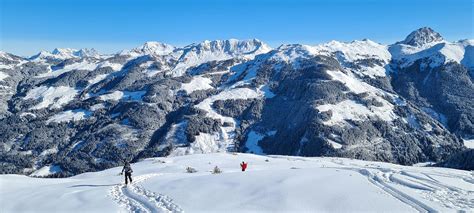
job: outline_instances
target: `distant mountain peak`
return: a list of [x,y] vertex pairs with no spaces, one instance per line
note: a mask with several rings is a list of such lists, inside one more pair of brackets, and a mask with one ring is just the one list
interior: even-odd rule
[[269,46],[263,42],[257,39],[240,40],[236,39],[229,39],[225,40],[206,40],[200,43],[189,45],[183,49],[193,49],[199,51],[225,52],[229,54],[234,55],[258,53],[265,53],[271,50]]
[[175,47],[171,45],[164,43],[153,41],[150,41],[146,42],[141,46],[133,49],[130,51],[135,53],[142,54],[147,54],[164,55],[168,54],[174,51],[175,49]]
[[72,54],[77,51],[77,50],[70,48],[55,48],[51,53],[55,55],[66,54]]
[[95,57],[99,57],[100,55],[98,51],[92,48],[90,49],[86,48],[77,50],[78,49],[66,48],[55,48],[52,52],[46,51],[42,51],[35,55],[29,58],[32,60],[36,60],[53,59],[63,60],[65,59],[76,58]]
[[422,27],[410,33],[403,41],[397,42],[397,44],[404,44],[418,47],[428,45],[426,44],[436,43],[440,42],[444,40],[442,36],[440,34],[429,27]]
[[178,65],[172,70],[173,76],[180,76],[190,67],[211,61],[220,60],[226,60],[234,57],[252,59],[257,55],[269,52],[272,49],[267,44],[257,39],[240,40],[234,39],[230,39],[226,40],[211,40],[213,41],[206,40],[199,43],[194,43],[179,49],[178,51],[180,54],[178,61],[179,61]]
[[96,57],[100,56],[100,53],[96,50],[93,48],[84,48],[74,52],[74,55],[80,57]]

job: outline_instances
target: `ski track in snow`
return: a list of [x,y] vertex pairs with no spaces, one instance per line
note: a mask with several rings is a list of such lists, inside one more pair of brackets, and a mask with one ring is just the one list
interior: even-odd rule
[[137,184],[144,181],[150,178],[157,176],[160,174],[153,173],[151,174],[144,175],[133,177],[132,176],[133,182],[127,186],[119,185],[113,186],[111,190],[111,195],[114,200],[131,212],[161,213],[166,213],[170,212],[175,213],[180,213],[184,212],[179,206],[173,203],[173,200],[165,195],[155,193],[145,189],[141,186]]
[[[459,210],[474,209],[474,200],[469,198],[474,195],[474,190],[463,189],[441,183],[431,176],[440,176],[450,178],[457,178],[471,184],[474,180],[470,177],[455,175],[448,175],[440,173],[435,173],[431,174],[427,173],[421,173],[424,177],[412,174],[406,171],[398,171],[390,168],[374,167],[369,167],[363,168],[356,165],[348,165],[336,160],[332,160],[332,162],[342,166],[340,167],[327,167],[330,168],[334,168],[354,171],[366,176],[369,182],[387,193],[420,212],[438,212],[438,211],[422,200],[415,197],[411,194],[416,194],[425,199],[440,204],[445,207]],[[403,188],[414,191],[416,193],[407,193],[406,191],[402,190]]]

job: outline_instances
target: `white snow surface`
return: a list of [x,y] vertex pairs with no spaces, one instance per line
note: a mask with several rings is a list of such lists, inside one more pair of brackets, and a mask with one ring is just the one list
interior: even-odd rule
[[106,61],[99,63],[97,66],[97,68],[108,67],[112,68],[112,70],[117,71],[121,70],[123,66],[122,64],[114,63],[112,63],[108,61]]
[[334,141],[330,140],[329,141],[330,145],[335,149],[340,149],[344,146],[343,145]]
[[[215,153],[210,154],[148,159],[133,164],[133,183],[127,186],[123,186],[123,176],[118,175],[122,168],[118,167],[99,172],[87,173],[68,178],[49,179],[35,178],[19,175],[0,175],[0,184],[1,212],[186,212],[379,212],[439,212],[472,211],[474,207],[474,175],[470,172],[445,168],[400,166],[393,164],[337,158],[314,158],[279,156],[265,156],[246,154]],[[243,161],[248,162],[248,170],[241,173],[239,165]],[[215,175],[210,172],[216,165],[224,172]],[[185,168],[189,166],[196,169],[197,173],[186,173]],[[45,167],[46,174],[55,168]]]
[[100,99],[104,101],[112,100],[117,101],[123,98],[124,94],[122,91],[114,91],[114,92],[99,96]]
[[367,108],[367,107],[352,100],[345,100],[336,104],[326,104],[317,106],[317,109],[322,112],[331,111],[332,113],[331,117],[328,121],[324,121],[323,123],[329,125],[343,124],[346,120],[355,120],[353,121],[362,120],[367,120],[371,116],[379,117],[383,120],[391,120],[390,114],[384,113],[386,112],[378,107],[372,107],[372,109]]
[[34,118],[38,117],[34,114],[29,112],[22,112],[20,115],[20,117],[32,116]]
[[42,86],[29,90],[27,94],[23,99],[30,99],[39,100],[41,102],[29,109],[40,109],[49,107],[52,108],[59,108],[64,105],[72,101],[79,91],[70,87],[65,86],[53,87]]
[[270,58],[272,60],[279,61],[287,63],[292,63],[294,68],[298,68],[299,66],[300,65],[296,62],[300,59],[306,59],[314,56],[318,54],[329,56],[331,53],[327,51],[320,51],[312,46],[306,45],[294,44],[290,44],[292,45],[282,45],[276,49],[278,50],[272,54]]
[[[210,97],[206,99],[197,105],[195,106],[208,112],[213,112],[212,107],[211,107],[213,102],[217,100],[239,99],[251,99],[260,98],[264,96],[263,92],[259,90],[255,91],[254,89],[248,88],[237,88],[233,89],[225,90],[215,95]],[[219,115],[210,115],[210,117],[214,117],[218,119],[222,117]]]
[[40,156],[44,156],[57,153],[58,151],[57,147],[52,147],[54,148],[50,148],[45,150],[40,153]]
[[472,149],[474,149],[474,139],[463,139],[463,140],[465,147]]
[[3,72],[0,72],[0,81],[2,81],[7,78],[10,76]]
[[61,166],[53,165],[48,165],[50,166],[45,166],[37,170],[30,175],[30,176],[37,177],[42,177],[53,174],[63,171],[62,170],[60,167]]
[[98,103],[100,104],[95,104],[91,106],[90,105],[90,110],[93,111],[97,111],[97,110],[105,108],[105,105],[102,103]]
[[200,76],[196,76],[188,83],[183,83],[180,90],[182,90],[186,91],[187,94],[189,94],[195,91],[202,90],[213,89],[212,85],[211,87],[212,81],[212,80],[208,78]]
[[355,40],[351,42],[344,42],[334,41],[313,47],[319,52],[326,51],[334,53],[338,52],[342,53],[342,57],[346,60],[352,62],[362,59],[373,58],[380,59],[386,63],[390,63],[391,55],[386,46],[367,39],[361,41],[359,40]]
[[77,121],[90,117],[91,113],[91,112],[86,110],[80,109],[76,110],[69,110],[56,114],[49,118],[46,122],[48,124],[52,122],[58,123],[65,122],[73,121]]
[[11,69],[15,66],[14,65],[10,65],[0,64],[0,69]]
[[109,75],[107,74],[101,74],[97,75],[93,78],[89,80],[88,81],[89,85],[92,85],[97,83],[103,80],[104,79]]
[[133,92],[127,91],[114,91],[114,92],[102,95],[99,96],[100,99],[104,101],[113,100],[113,101],[126,100],[133,100],[138,101],[136,100],[141,100],[142,98],[146,93],[146,91],[131,91]]

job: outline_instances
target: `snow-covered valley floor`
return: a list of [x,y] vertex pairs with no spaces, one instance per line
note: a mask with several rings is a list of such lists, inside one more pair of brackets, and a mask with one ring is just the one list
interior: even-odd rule
[[[0,175],[0,212],[184,212],[365,212],[407,212],[428,211],[451,212],[462,210],[469,212],[474,212],[474,172],[442,168],[401,166],[387,163],[372,162],[339,158],[312,158],[277,156],[264,156],[245,154],[216,153],[163,158],[152,158],[133,164],[133,184],[123,187],[123,176],[117,176],[122,168],[114,168],[99,172],[83,174],[68,178],[57,179],[35,178],[18,175]],[[241,172],[239,164],[242,160],[248,162],[249,166],[247,172]],[[214,175],[210,172],[217,165],[224,173]],[[188,166],[196,169],[197,173],[185,173]]]

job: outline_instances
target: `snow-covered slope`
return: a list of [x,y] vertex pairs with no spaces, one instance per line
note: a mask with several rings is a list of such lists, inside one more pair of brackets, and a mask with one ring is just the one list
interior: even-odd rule
[[461,63],[466,66],[470,68],[472,67],[472,62],[471,58],[472,53],[466,53],[466,51],[470,51],[474,46],[474,40],[463,40],[455,42],[440,42],[427,44],[426,46],[417,47],[401,44],[392,45],[390,48],[390,51],[392,55],[392,59],[398,63],[403,67],[411,66],[417,60],[426,58],[430,60],[425,62],[425,65],[429,65],[430,67],[434,67],[439,66],[445,63],[452,62]]
[[[83,174],[68,178],[50,179],[33,178],[17,175],[0,175],[0,211],[5,213],[14,212],[198,212],[297,212],[301,211],[310,212],[435,212],[473,211],[474,207],[474,177],[470,172],[443,168],[408,167],[391,164],[336,158],[311,158],[280,156],[261,156],[246,154],[231,154],[217,154],[195,155],[176,157],[147,159],[133,165],[133,183],[127,186],[123,186],[123,177],[118,175],[121,168],[114,168],[100,172]],[[249,166],[247,171],[241,172],[239,166],[240,161],[248,162]],[[212,174],[211,171],[216,165],[222,170],[222,174]],[[197,173],[186,173],[186,167],[197,169]]]
[[360,41],[356,40],[349,43],[334,41],[321,45],[314,47],[319,51],[327,51],[332,53],[336,55],[339,59],[342,65],[352,69],[356,69],[358,74],[362,76],[366,76],[372,78],[378,77],[382,77],[386,76],[386,70],[385,66],[391,61],[391,55],[388,51],[387,46],[383,45],[367,39]]

